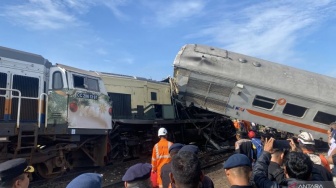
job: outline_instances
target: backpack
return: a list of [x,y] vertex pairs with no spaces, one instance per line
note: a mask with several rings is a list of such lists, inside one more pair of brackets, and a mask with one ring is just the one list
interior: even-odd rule
[[260,139],[252,138],[251,143],[252,141],[252,143],[255,147],[256,149],[257,157],[258,159],[261,154],[262,154],[263,150],[263,146]]

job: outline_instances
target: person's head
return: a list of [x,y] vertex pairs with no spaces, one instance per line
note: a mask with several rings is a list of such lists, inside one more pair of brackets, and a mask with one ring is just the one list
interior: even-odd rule
[[198,146],[194,145],[185,145],[178,151],[181,152],[191,152],[195,154],[196,156],[199,152],[199,150]]
[[101,188],[102,184],[102,176],[101,174],[93,173],[85,173],[83,174],[82,174],[73,179],[66,187],[67,188],[79,188],[77,187],[84,188]]
[[163,127],[159,129],[158,132],[158,137],[160,138],[164,137],[165,139],[167,137],[168,131],[164,128]]
[[299,146],[304,150],[310,151],[314,152],[315,150],[315,141],[311,133],[305,132],[301,132],[298,136],[298,138]]
[[199,160],[195,153],[187,151],[181,151],[181,150],[172,158],[171,163],[171,170],[170,177],[171,183],[174,183],[176,188],[189,188],[198,187],[203,178],[203,173],[201,170],[201,165]]
[[12,187],[16,188],[17,187],[28,188],[29,184],[29,173],[34,172],[34,168],[32,166],[28,166],[27,160],[22,158],[19,158],[15,159],[9,160],[0,164],[0,187],[4,187],[5,188],[9,187],[13,188]]
[[284,155],[284,153],[285,155],[284,150],[280,149],[274,149],[272,154],[271,155],[271,161],[276,163],[280,165],[284,164],[283,163]]
[[169,153],[172,158],[176,153],[180,152],[179,151],[184,145],[180,143],[176,143],[172,144],[169,148]]
[[243,139],[247,139],[248,137],[247,133],[243,131],[237,131],[236,134],[236,139],[238,140]]
[[152,186],[152,184],[150,180],[150,176],[152,168],[151,164],[147,163],[139,163],[130,167],[126,172],[122,178],[123,181],[125,182],[124,185],[127,188],[151,188]]
[[241,186],[245,185],[249,185],[250,178],[252,173],[252,167],[250,159],[245,155],[241,154],[235,154],[231,156],[224,162],[223,168],[226,175],[230,184],[233,185],[241,185]]
[[251,131],[248,132],[248,137],[251,139],[256,137],[256,133],[255,132],[251,130]]
[[291,152],[286,155],[284,163],[285,169],[285,174],[287,178],[293,178],[301,180],[310,180],[311,176],[312,169],[313,167],[313,163],[309,157],[309,156],[303,153],[299,152]]

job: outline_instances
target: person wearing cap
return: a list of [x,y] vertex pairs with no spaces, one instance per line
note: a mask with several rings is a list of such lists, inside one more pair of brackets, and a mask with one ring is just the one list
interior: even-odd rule
[[28,165],[27,160],[23,158],[18,158],[16,159],[9,160],[0,164],[0,187],[9,188],[28,188],[30,180],[29,179],[29,173],[35,172],[33,167]]
[[101,188],[102,186],[102,176],[101,174],[93,173],[86,173],[82,174],[73,179],[66,187],[67,188]]
[[152,165],[148,163],[137,163],[129,168],[126,172],[122,178],[122,181],[126,182],[124,184],[125,188],[152,188],[152,184],[150,178],[152,167]]
[[171,163],[171,167],[170,180],[171,182],[170,187],[181,188],[186,188],[184,187],[192,188],[196,188],[200,187],[202,179],[203,179],[203,173],[201,169],[201,165],[199,160],[196,154],[192,152],[188,151],[182,151],[180,150],[177,154],[173,156]]
[[231,186],[231,188],[237,188],[241,187],[248,188],[252,188],[252,186],[250,183],[250,179],[252,171],[252,166],[250,160],[246,155],[240,154],[234,154],[228,158],[224,163],[223,167],[227,178]]
[[160,128],[158,131],[158,137],[160,138],[159,142],[154,145],[153,149],[151,162],[152,166],[152,171],[154,175],[156,173],[157,178],[157,182],[156,182],[159,187],[162,187],[161,173],[161,169],[163,165],[169,162],[170,162],[171,158],[169,154],[169,149],[170,147],[173,143],[167,140],[167,136],[168,132],[165,128]]
[[[170,162],[163,165],[161,169],[161,176],[162,184],[163,188],[168,188],[170,182],[169,173],[171,173],[171,160]],[[184,145],[180,143],[173,143],[169,149],[169,154],[172,158],[175,154],[179,153],[178,152]]]

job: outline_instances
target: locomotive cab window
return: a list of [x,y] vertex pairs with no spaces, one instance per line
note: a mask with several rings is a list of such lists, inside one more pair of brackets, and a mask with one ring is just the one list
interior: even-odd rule
[[256,95],[253,101],[252,105],[256,107],[264,108],[265,109],[269,109],[269,110],[273,108],[274,105],[276,100],[274,99],[272,99],[267,97]]
[[81,76],[73,75],[73,83],[75,88],[84,88],[82,89],[86,88],[84,84],[85,84],[85,78]]
[[324,112],[318,111],[313,120],[313,121],[324,124],[329,125],[333,122],[335,122],[336,120],[336,115],[329,114]]
[[55,89],[62,89],[63,87],[63,83],[62,76],[61,72],[58,71],[53,73],[53,77],[52,88]]
[[73,75],[73,80],[75,89],[76,88],[81,88],[86,89],[92,91],[99,91],[99,86],[98,79],[91,78],[75,75]]
[[303,117],[305,113],[307,110],[307,108],[293,104],[289,103],[288,102],[284,108],[283,113],[283,114],[299,117]]
[[97,79],[87,78],[86,80],[87,88],[88,90],[95,91],[99,91],[98,81]]

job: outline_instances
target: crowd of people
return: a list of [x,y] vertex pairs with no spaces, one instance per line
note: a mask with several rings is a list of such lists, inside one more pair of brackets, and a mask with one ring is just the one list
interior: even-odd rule
[[[230,156],[223,164],[223,176],[226,176],[232,188],[274,188],[287,187],[291,188],[302,187],[319,187],[327,188],[335,187],[336,169],[332,166],[336,164],[336,123],[332,123],[328,135],[328,142],[330,147],[327,156],[317,153],[315,149],[315,141],[311,133],[307,132],[302,132],[295,138],[279,141],[267,135],[258,134],[258,130],[249,129],[237,127],[236,141],[235,145],[236,153]],[[203,173],[198,155],[199,149],[196,145],[186,145],[179,143],[173,143],[167,140],[168,131],[164,128],[160,128],[158,132],[158,136],[160,140],[153,148],[151,163],[139,163],[128,168],[122,179],[125,188],[214,188],[214,184],[212,180]],[[19,158],[7,161],[0,164],[0,187],[17,188],[27,188],[29,184],[28,174],[34,171],[33,167],[28,165],[27,160]],[[67,186],[67,188],[94,188],[102,187],[102,175],[94,173],[84,173],[72,180]]]

